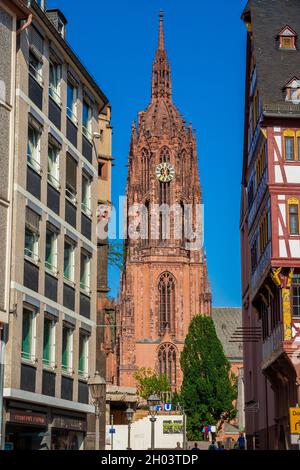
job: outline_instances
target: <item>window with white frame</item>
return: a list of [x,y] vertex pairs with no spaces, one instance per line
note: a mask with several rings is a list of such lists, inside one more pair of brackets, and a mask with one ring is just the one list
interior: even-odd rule
[[80,288],[86,292],[86,293],[90,293],[90,269],[91,259],[90,255],[89,255],[82,250],[81,253],[80,275]]
[[83,377],[87,377],[88,373],[88,342],[89,338],[88,335],[80,332],[79,337],[79,348],[78,369],[78,374]]
[[76,196],[77,194],[77,163],[71,155],[67,153],[66,158],[66,196],[70,202],[71,202],[75,205],[77,202]]
[[83,211],[84,211],[90,218],[92,214],[91,209],[91,180],[87,175],[83,173],[82,176],[82,202],[81,206]]
[[43,83],[42,74],[42,63],[40,59],[31,51],[29,53],[29,72],[31,76],[33,76],[38,83],[41,84]]
[[60,107],[61,105],[60,93],[61,73],[61,65],[55,62],[50,60],[49,65],[49,94]]
[[29,125],[28,128],[27,154],[27,162],[35,171],[39,172],[41,171],[40,158],[40,140],[41,134],[40,130],[36,127]]
[[51,367],[55,367],[55,330],[56,324],[55,320],[50,318],[46,317],[44,319],[44,323],[43,346],[43,364]]
[[78,90],[76,86],[68,80],[67,87],[67,115],[77,126],[77,100]]
[[73,362],[73,329],[66,325],[63,325],[62,338],[62,370],[66,372],[70,373],[72,372]]
[[92,108],[84,99],[83,103],[82,114],[82,128],[84,136],[88,138],[90,140],[92,140]]
[[40,216],[28,207],[26,207],[25,233],[25,239],[24,254],[26,258],[28,258],[35,263],[38,263],[39,259],[39,228]]
[[74,275],[75,271],[74,267],[75,251],[75,246],[70,242],[66,240],[65,239],[64,248],[64,278],[70,282],[74,282]]
[[49,142],[48,147],[48,182],[52,184],[57,189],[61,188],[60,187],[59,178],[59,155],[60,149],[55,145],[51,142]]
[[50,228],[48,226],[46,229],[46,240],[45,261],[45,266],[47,270],[51,271],[51,273],[56,275],[57,273],[57,233]]
[[35,357],[35,343],[36,339],[35,328],[35,321],[36,317],[35,312],[29,309],[25,308],[23,309],[22,328],[22,338],[21,355],[23,359],[34,361]]

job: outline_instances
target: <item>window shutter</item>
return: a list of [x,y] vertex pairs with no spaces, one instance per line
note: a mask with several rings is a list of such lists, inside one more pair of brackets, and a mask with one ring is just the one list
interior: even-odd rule
[[77,185],[76,183],[77,169],[77,162],[72,158],[70,154],[67,154],[66,161],[66,179],[67,189],[71,189],[72,190],[76,193],[76,189]]
[[39,234],[39,227],[40,217],[38,214],[28,207],[26,207],[26,226],[32,231],[38,234]]

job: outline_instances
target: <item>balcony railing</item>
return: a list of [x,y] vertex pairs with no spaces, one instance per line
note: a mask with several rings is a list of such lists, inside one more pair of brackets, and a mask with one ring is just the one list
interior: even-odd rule
[[254,272],[252,275],[251,284],[251,293],[253,294],[256,290],[261,279],[267,267],[270,263],[271,255],[271,242],[270,240],[264,252],[260,258],[260,259]]
[[257,212],[260,207],[261,202],[265,193],[267,185],[267,169],[265,169],[261,180],[256,191],[248,216],[248,224],[249,230],[252,225],[255,216]]
[[300,105],[294,104],[278,104],[274,103],[276,104],[264,104],[263,107],[263,113],[270,116],[275,115],[287,116],[300,115]]

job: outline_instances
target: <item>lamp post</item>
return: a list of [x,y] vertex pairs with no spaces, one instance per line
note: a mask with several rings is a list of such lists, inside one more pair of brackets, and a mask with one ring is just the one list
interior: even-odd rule
[[151,394],[153,395],[150,395],[147,401],[149,408],[150,419],[151,425],[151,450],[155,450],[155,426],[157,410],[157,407],[160,403],[160,398],[155,394]]
[[106,390],[106,382],[104,378],[100,376],[98,371],[96,371],[94,377],[89,379],[88,384],[90,391],[93,403],[95,407],[95,414],[96,418],[95,429],[95,450],[99,450],[100,448],[99,442],[100,438],[100,410],[101,406],[105,400]]
[[131,425],[133,418],[134,414],[134,410],[129,406],[126,411],[126,415],[128,423],[128,441],[127,450],[131,450]]

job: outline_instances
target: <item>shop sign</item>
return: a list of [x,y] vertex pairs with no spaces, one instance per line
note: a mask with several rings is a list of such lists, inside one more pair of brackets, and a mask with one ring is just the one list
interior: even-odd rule
[[11,410],[10,412],[9,421],[26,425],[46,426],[47,424],[47,420],[46,415],[20,410]]
[[294,408],[290,408],[290,433],[296,435],[300,435],[300,407],[296,407]]
[[57,416],[53,418],[52,425],[55,428],[72,430],[85,432],[87,429],[87,425],[85,420],[78,419],[74,418],[62,417]]

